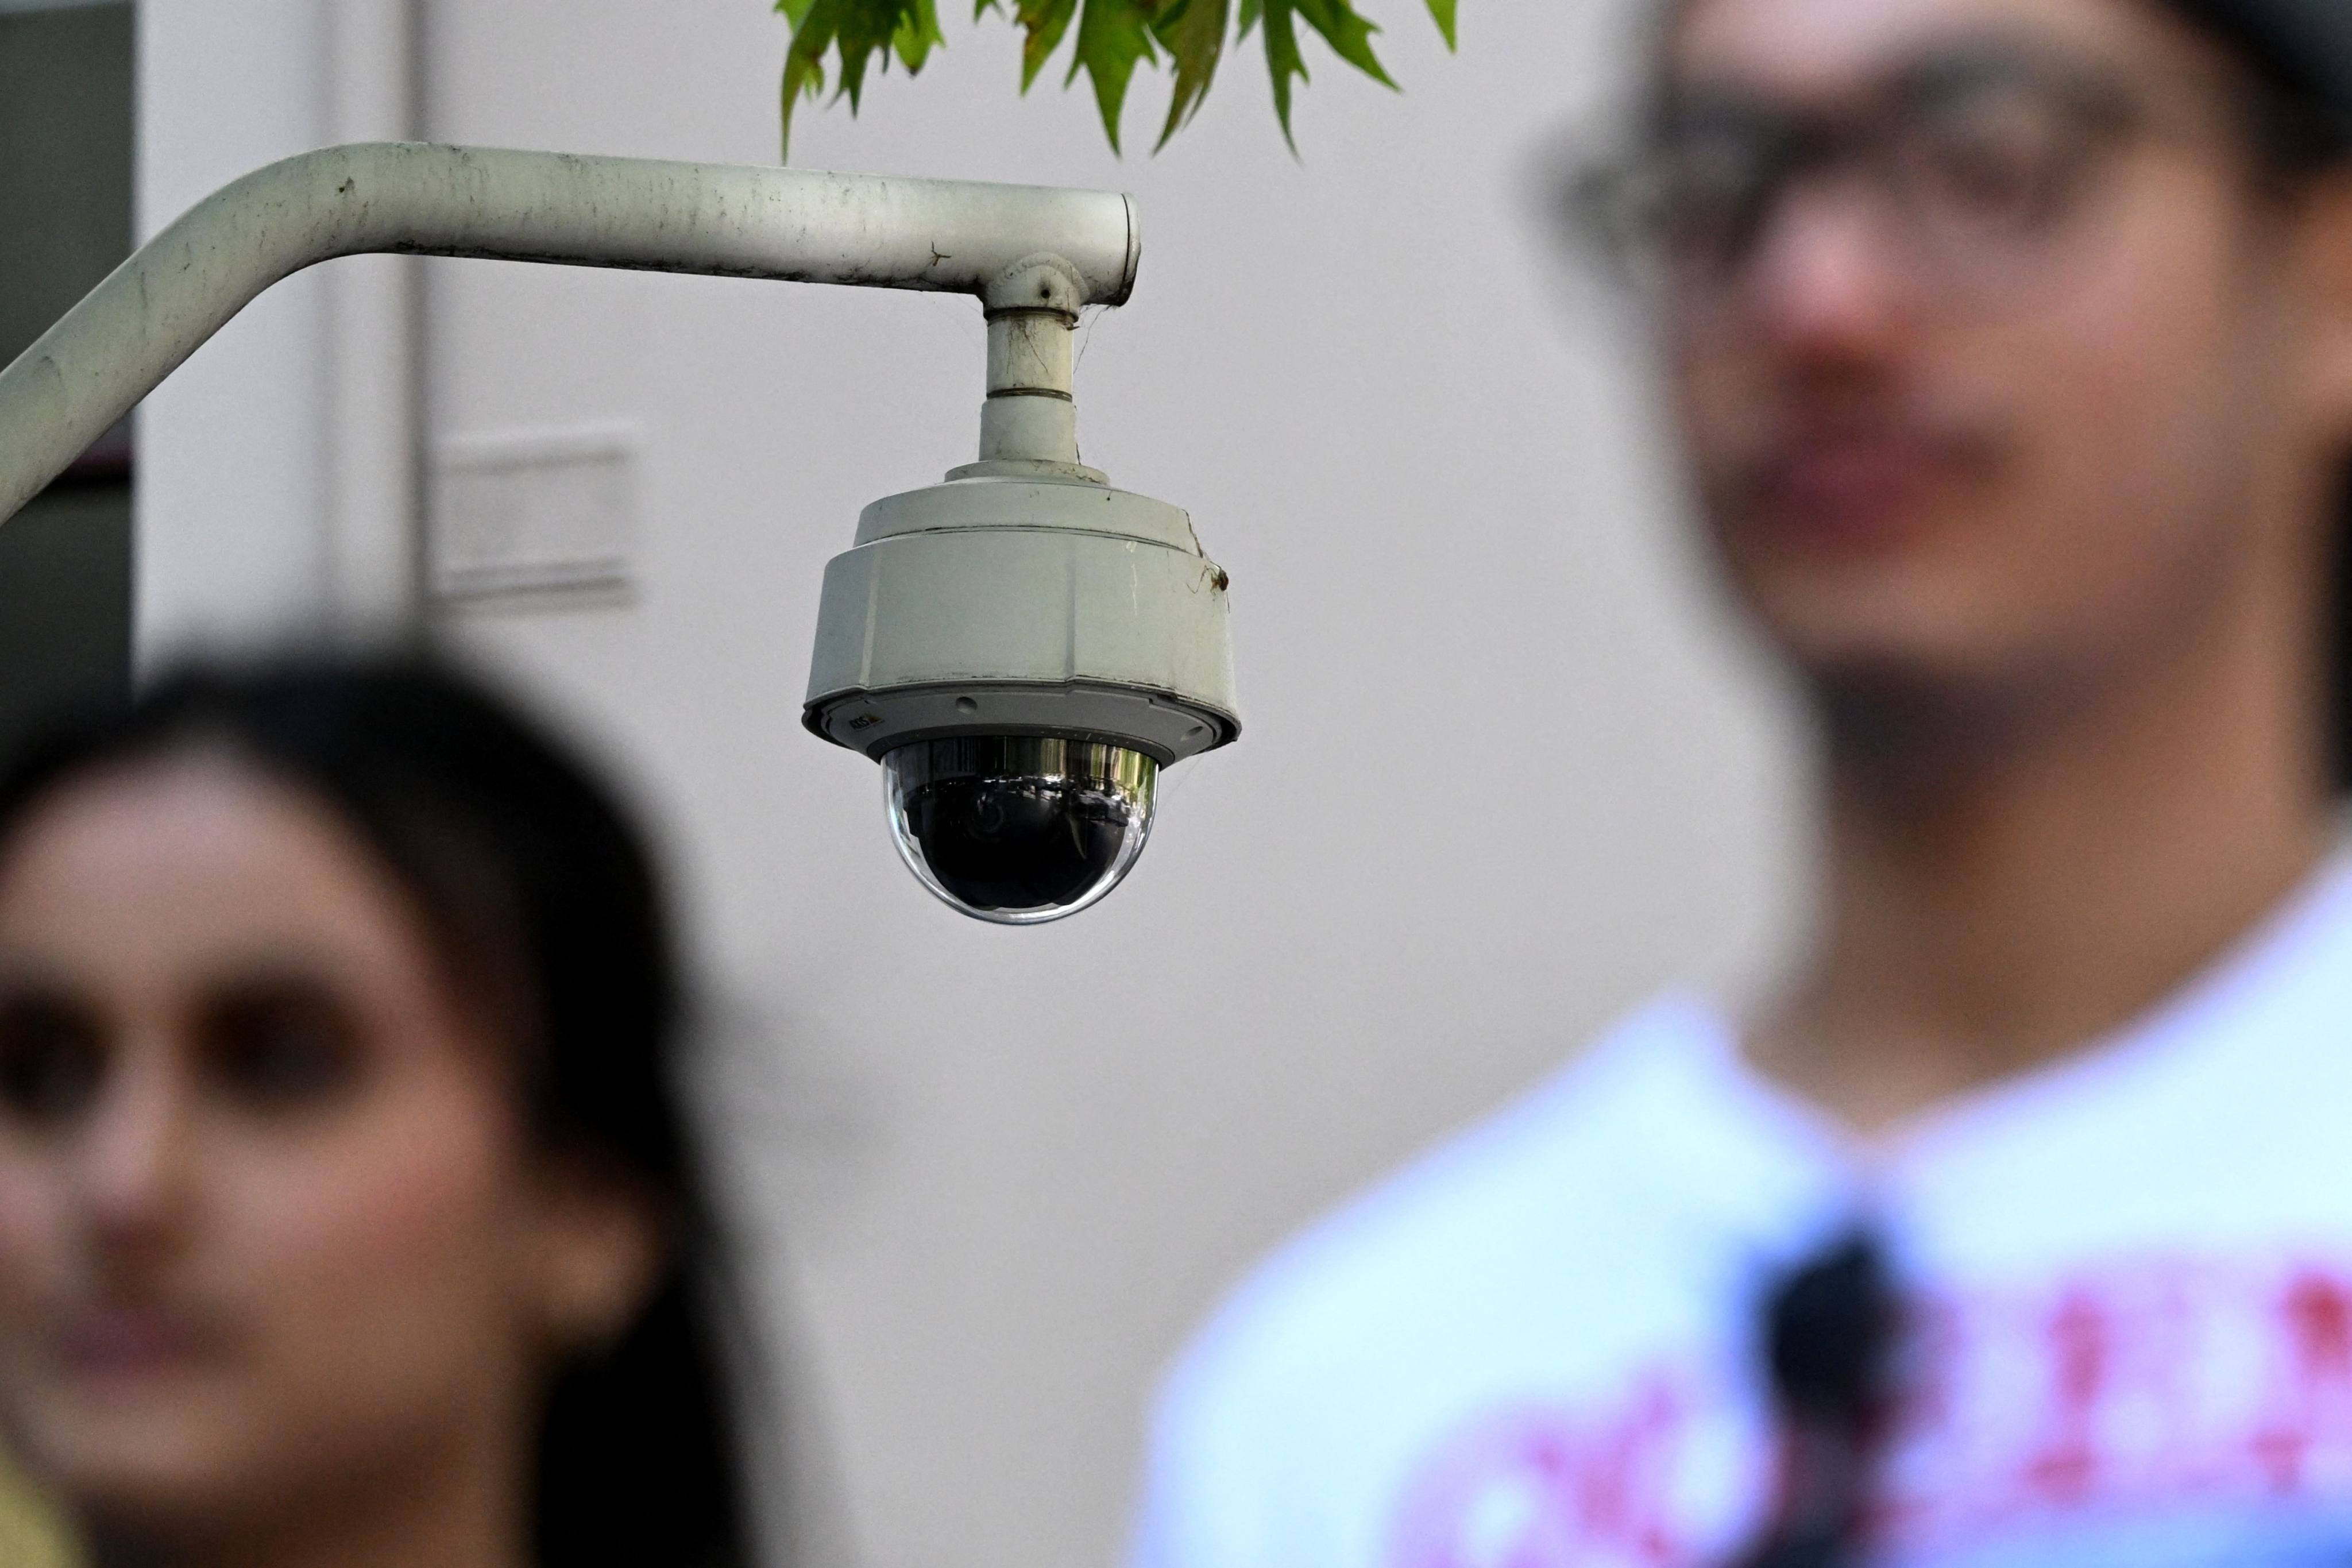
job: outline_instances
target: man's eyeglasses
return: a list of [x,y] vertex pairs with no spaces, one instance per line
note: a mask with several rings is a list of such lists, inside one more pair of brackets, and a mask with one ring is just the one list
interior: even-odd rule
[[2129,89],[2095,74],[2008,47],[1982,47],[1928,57],[1898,73],[1864,102],[1842,110],[1797,111],[1735,92],[1697,89],[1669,99],[1630,155],[1582,169],[1563,191],[1566,215],[1587,239],[1664,291],[1670,306],[1704,309],[1732,298],[1799,184],[1849,173],[1871,196],[1884,233],[1925,282],[1941,290],[1998,295],[2027,277],[2075,229],[2104,188],[2100,178],[2118,149],[2145,128],[2150,117]]

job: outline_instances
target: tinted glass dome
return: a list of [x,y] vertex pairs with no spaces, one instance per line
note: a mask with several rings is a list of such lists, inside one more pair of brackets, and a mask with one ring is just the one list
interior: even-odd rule
[[1109,743],[1039,736],[953,738],[918,742],[886,752],[882,766],[891,830],[902,858],[932,892],[965,914],[998,923],[1034,924],[1070,915],[1099,900],[1125,876],[1146,841],[1151,825],[1158,763],[1150,755]]

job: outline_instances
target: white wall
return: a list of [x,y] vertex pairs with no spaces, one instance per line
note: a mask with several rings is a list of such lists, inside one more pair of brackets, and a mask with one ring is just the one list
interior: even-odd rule
[[[436,437],[621,422],[637,432],[646,541],[635,599],[592,607],[465,611],[451,629],[579,718],[660,812],[726,1021],[719,1106],[755,1218],[772,1308],[799,1342],[835,1441],[856,1536],[879,1568],[1099,1565],[1117,1551],[1150,1379],[1227,1280],[1280,1234],[1562,1058],[1597,1021],[1668,975],[1749,963],[1780,940],[1795,847],[1791,748],[1754,682],[1740,676],[1681,544],[1674,488],[1615,302],[1565,278],[1536,232],[1524,176],[1538,140],[1597,102],[1621,28],[1614,6],[1465,6],[1463,55],[1449,60],[1407,0],[1370,0],[1405,95],[1397,99],[1319,56],[1297,111],[1303,162],[1282,148],[1255,47],[1232,62],[1198,123],[1160,157],[1110,158],[1083,90],[1018,99],[1012,29],[950,12],[950,46],[916,85],[895,74],[870,85],[865,114],[804,112],[796,162],[885,172],[1125,187],[1142,198],[1147,249],[1133,305],[1090,323],[1079,375],[1082,443],[1118,482],[1185,505],[1232,578],[1246,735],[1171,779],[1155,841],[1131,881],[1096,912],[1039,931],[983,928],[935,905],[898,867],[882,831],[874,767],[803,734],[796,721],[820,572],[867,499],[933,480],[974,445],[982,339],[977,309],[961,301],[472,263],[426,264],[427,421]],[[761,0],[425,0],[424,123],[434,138],[741,163],[771,160],[782,24]],[[192,365],[149,425],[145,601],[254,584],[256,617],[323,573],[291,541],[218,510],[229,487],[293,521],[325,482],[297,438],[316,367],[281,323],[316,303],[283,293]],[[236,9],[243,19],[200,40],[221,79],[245,79],[304,0],[172,0],[149,14]],[[243,125],[205,128],[205,179],[277,150]],[[1142,77],[1128,133],[1146,147],[1165,84]],[[208,507],[205,551],[164,530]]]
[[[136,426],[141,479],[135,500],[134,611],[138,658],[150,668],[195,647],[232,645],[332,626],[380,631],[412,609],[415,521],[412,262],[369,257],[283,282],[247,310],[140,407]],[[414,135],[413,0],[149,0],[137,5],[138,108],[135,226],[142,243],[216,187],[267,162],[332,142]]]
[[[323,355],[323,280],[316,273],[284,284],[246,311],[142,405],[136,425],[142,475],[135,510],[134,596],[138,640],[144,658],[194,641],[300,621],[315,603],[324,580],[323,538],[313,521],[324,510],[323,429],[318,414],[328,374]],[[315,0],[167,0],[138,5],[139,142],[135,199],[137,237],[143,242],[207,192],[258,164],[318,143],[327,135],[322,14]]]

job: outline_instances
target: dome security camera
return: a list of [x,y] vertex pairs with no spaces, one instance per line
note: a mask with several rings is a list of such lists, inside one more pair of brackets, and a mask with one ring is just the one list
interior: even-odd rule
[[1225,574],[1204,555],[1183,511],[1115,488],[1092,468],[989,460],[955,470],[945,483],[874,502],[863,512],[855,547],[827,566],[804,721],[814,732],[881,762],[889,826],[902,858],[926,887],[961,912],[1000,924],[1033,924],[1064,917],[1099,900],[1128,872],[1150,835],[1159,770],[1236,737]]
[[1206,556],[1183,510],[1110,486],[1105,474],[1077,462],[1069,343],[1084,285],[1059,258],[1036,255],[1013,265],[986,292],[990,373],[979,461],[950,471],[944,483],[876,501],[863,510],[854,547],[827,565],[803,721],[812,732],[881,762],[889,826],[901,857],[927,888],[961,912],[1000,924],[1035,924],[1065,917],[1100,900],[1129,871],[1150,833],[1160,770],[1237,737],[1225,573]]

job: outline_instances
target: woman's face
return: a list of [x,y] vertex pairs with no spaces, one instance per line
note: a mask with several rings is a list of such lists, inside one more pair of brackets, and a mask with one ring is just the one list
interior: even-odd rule
[[431,1472],[509,1464],[549,1354],[565,1338],[609,1331],[634,1304],[648,1250],[626,1215],[551,1179],[522,1134],[497,1030],[454,989],[402,887],[325,805],[226,757],[197,752],[90,776],[37,807],[0,847],[0,1427],[32,1468],[84,1512],[171,1530],[298,1503],[351,1506],[354,1489],[431,1485]]

